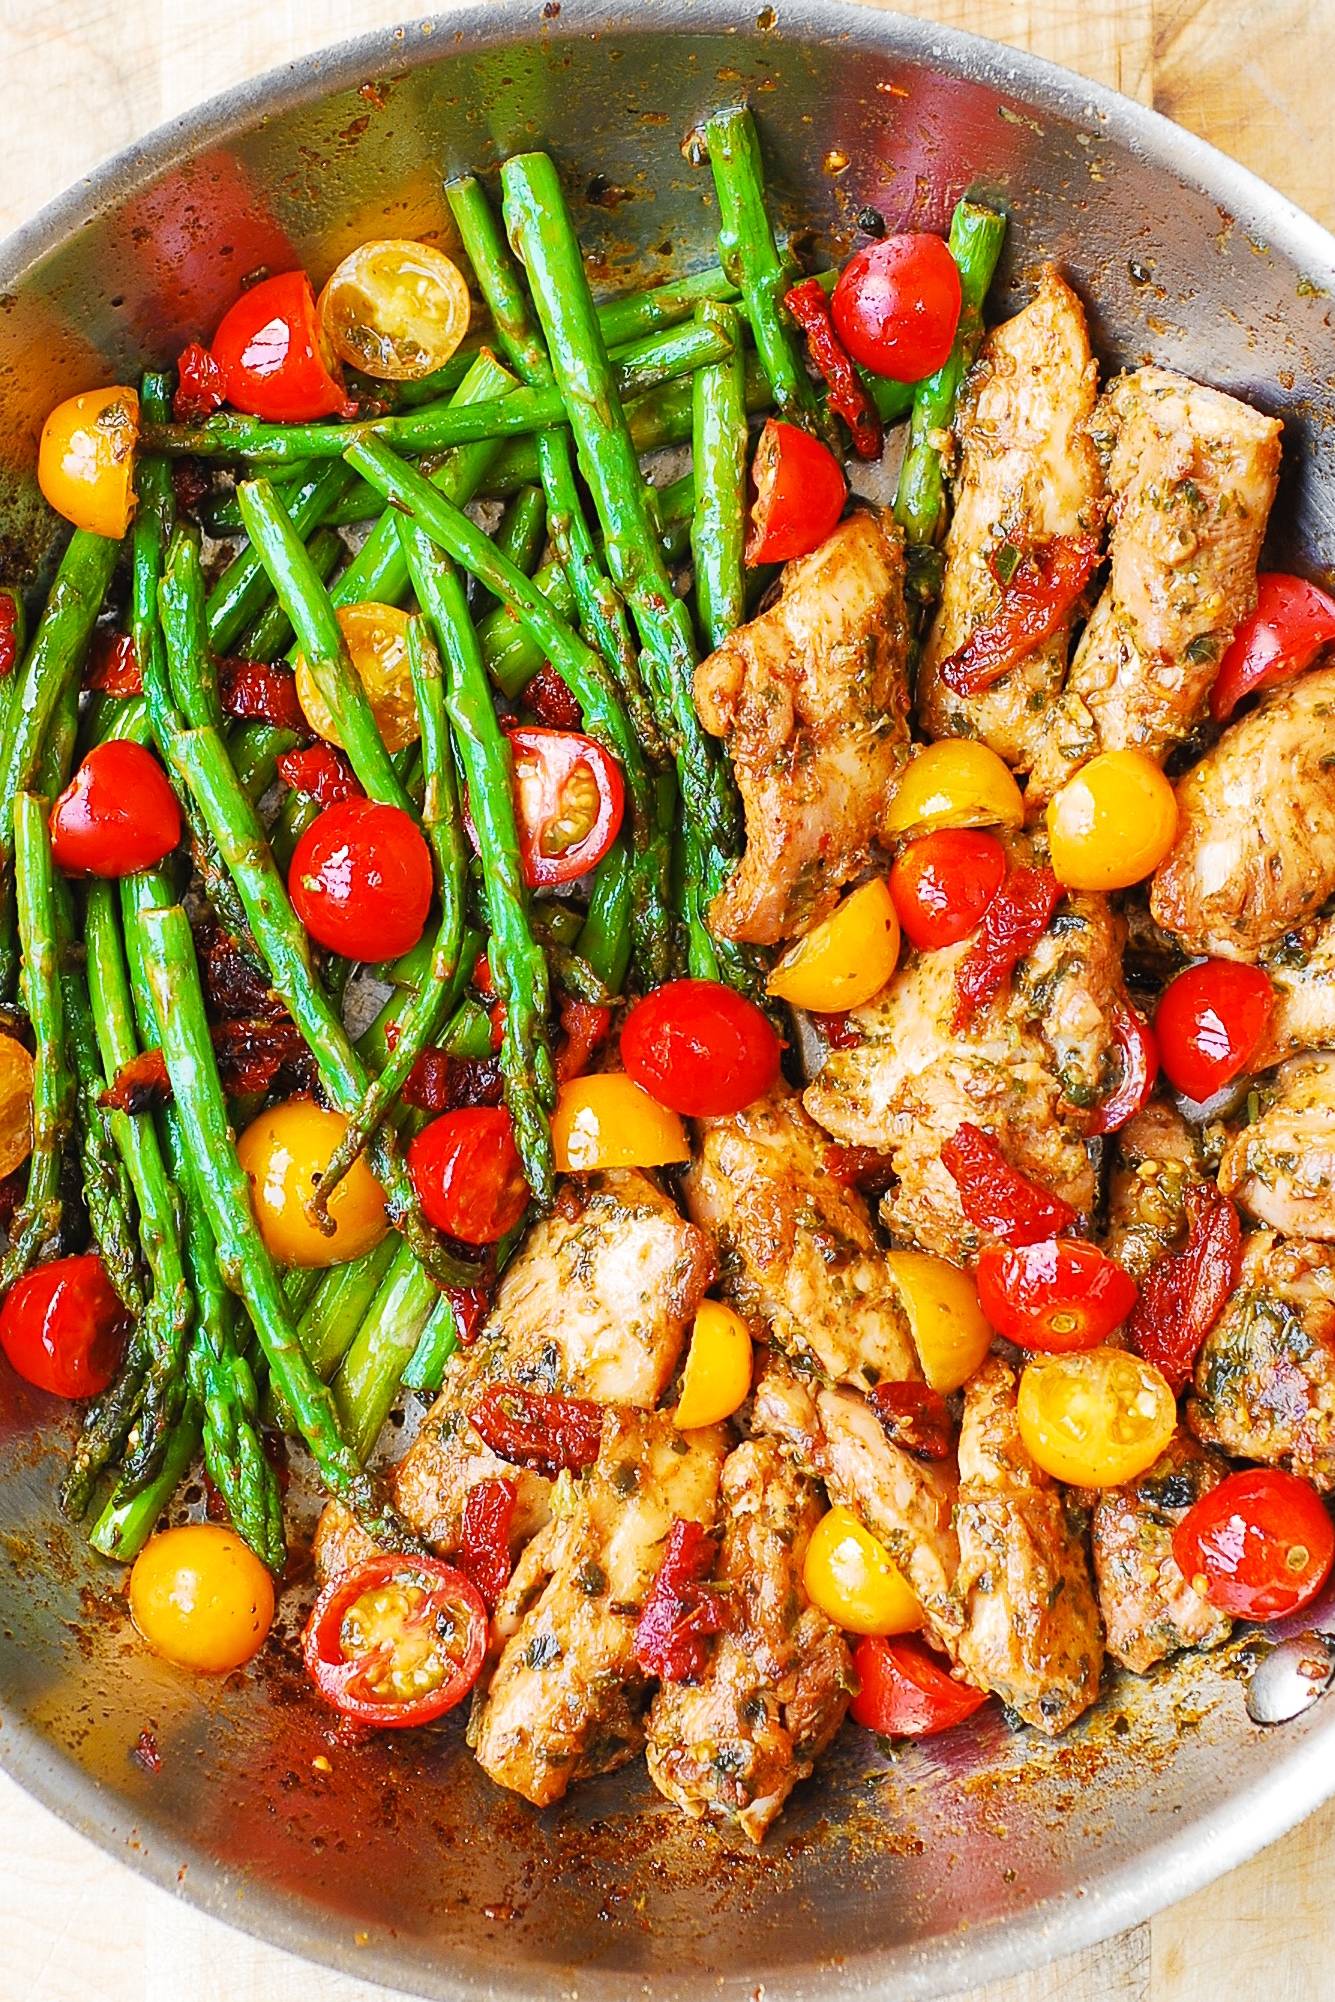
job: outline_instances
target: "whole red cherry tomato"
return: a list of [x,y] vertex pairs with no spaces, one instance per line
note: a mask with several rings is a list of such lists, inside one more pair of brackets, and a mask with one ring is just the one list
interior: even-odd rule
[[96,1396],[106,1389],[115,1376],[130,1318],[113,1288],[98,1255],[81,1253],[42,1265],[15,1282],[0,1308],[0,1345],[14,1369],[29,1382],[54,1395],[74,1399]]
[[465,1244],[483,1245],[495,1242],[521,1221],[530,1194],[517,1151],[510,1114],[501,1106],[462,1107],[433,1120],[411,1142],[406,1156],[411,1178],[428,1220],[438,1229]]
[[1022,1246],[989,1245],[980,1252],[976,1273],[979,1301],[987,1321],[1000,1334],[1025,1349],[1057,1353],[1096,1347],[1127,1318],[1137,1299],[1137,1286],[1124,1268],[1091,1244],[1055,1237]]
[[1223,960],[1207,960],[1189,967],[1168,984],[1160,999],[1154,1025],[1163,1072],[1175,1089],[1194,1101],[1204,1101],[1248,1069],[1269,1024],[1274,1005],[1274,991],[1266,974],[1260,968]]
[[662,1105],[686,1116],[718,1117],[737,1113],[771,1088],[780,1073],[781,1041],[760,1007],[721,982],[687,977],[665,984],[632,1006],[621,1031],[621,1059],[629,1076]]
[[914,1634],[892,1637],[864,1637],[853,1651],[853,1666],[861,1687],[849,1706],[852,1719],[881,1737],[929,1736],[950,1728],[970,1717],[987,1701],[987,1693],[951,1677],[938,1655]]
[[748,566],[785,562],[810,553],[828,538],[840,518],[847,495],[846,479],[837,459],[822,442],[800,427],[772,418],[764,426],[753,458],[752,474],[756,490],[744,559]]
[[220,373],[222,393],[232,407],[263,419],[281,422],[305,422],[336,414],[349,415],[354,407],[328,365],[321,350],[314,288],[305,271],[291,271],[266,279],[243,293],[222,319],[209,349]]
[[898,857],[888,878],[891,894],[904,935],[920,950],[933,950],[956,943],[973,931],[1004,880],[1007,867],[1005,851],[995,834],[968,828],[942,828],[911,842]]
[[112,878],[128,875],[157,864],[176,847],[182,835],[179,805],[161,766],[149,750],[129,740],[113,739],[91,749],[51,811],[50,828],[54,861],[66,872]]
[[1335,1560],[1335,1529],[1312,1483],[1275,1468],[1251,1468],[1230,1475],[1195,1503],[1173,1532],[1173,1556],[1184,1575],[1197,1583],[1211,1603],[1239,1618],[1263,1621],[1284,1617],[1308,1604],[1322,1588]]
[[875,373],[900,381],[917,381],[941,367],[951,352],[961,311],[962,295],[958,269],[944,239],[932,233],[908,232],[874,241],[855,254],[841,272],[831,301],[836,330],[853,359]]
[[624,814],[624,781],[619,765],[597,741],[577,731],[522,727],[509,730],[519,837],[526,882],[535,887],[573,881],[593,868],[613,844]]
[[288,888],[295,909],[312,938],[329,949],[355,961],[394,958],[411,949],[421,937],[431,901],[433,885],[431,859],[424,838],[408,815],[397,807],[358,796],[345,799],[323,810],[300,838],[289,869]]
[[430,1556],[383,1554],[331,1579],[317,1598],[302,1639],[306,1667],[320,1694],[345,1716],[362,1725],[381,1728],[406,1728],[432,1722],[462,1701],[472,1690],[483,1663],[488,1627],[487,1609],[475,1585],[460,1571]]
[[1225,653],[1210,694],[1210,708],[1213,719],[1222,723],[1246,695],[1302,673],[1321,649],[1335,642],[1335,600],[1315,585],[1288,573],[1264,572],[1257,576],[1257,603],[1251,614],[1242,621]]

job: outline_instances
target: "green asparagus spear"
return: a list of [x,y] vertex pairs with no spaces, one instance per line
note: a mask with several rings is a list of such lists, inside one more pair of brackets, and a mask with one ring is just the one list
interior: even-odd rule
[[[293,641],[293,628],[287,613],[275,597],[238,641],[238,652],[242,659],[277,663]],[[307,542],[307,552],[316,574],[327,586],[348,557],[346,547],[333,526],[326,525],[316,529]]]
[[9,1246],[0,1262],[0,1296],[58,1241],[61,1222],[61,1169],[75,1109],[76,1082],[68,1061],[59,947],[55,923],[55,882],[47,826],[48,801],[21,791],[13,801],[18,928],[22,951],[22,990],[35,1044],[33,1064],[33,1134],[25,1194],[11,1226]]
[[387,1418],[404,1372],[416,1349],[418,1340],[439,1296],[403,1246],[394,1259],[367,1314],[343,1358],[331,1386],[334,1406],[348,1444],[359,1461],[366,1461]]
[[745,620],[743,549],[745,534],[747,448],[744,365],[735,306],[708,303],[700,308],[733,343],[729,357],[697,372],[694,378],[693,483],[695,504],[691,543],[700,628],[705,644],[714,649]]
[[405,1387],[434,1396],[440,1391],[446,1362],[458,1347],[459,1339],[457,1322],[453,1307],[448,1297],[441,1295],[433,1308],[423,1328],[416,1348],[403,1372],[402,1381]]
[[301,1346],[317,1375],[327,1382],[336,1369],[371,1306],[380,1285],[398,1251],[398,1241],[391,1233],[361,1258],[328,1270],[303,1313],[297,1331]]
[[199,1449],[201,1433],[198,1412],[192,1401],[173,1432],[158,1472],[152,1481],[124,1501],[114,1495],[103,1508],[89,1535],[90,1545],[100,1554],[125,1564],[131,1563],[152,1533]]
[[[244,629],[264,612],[273,590],[260,553],[253,545],[243,549],[217,580],[207,599],[206,616],[209,642],[218,654],[230,654]],[[314,532],[345,494],[351,482],[347,469],[328,463],[316,468],[296,488],[283,490],[281,498],[294,532],[304,544],[310,542]]]

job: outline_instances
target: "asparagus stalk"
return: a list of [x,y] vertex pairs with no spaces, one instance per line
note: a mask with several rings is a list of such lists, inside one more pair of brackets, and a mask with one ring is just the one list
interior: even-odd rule
[[705,642],[714,649],[745,620],[744,558],[747,452],[744,364],[735,306],[714,303],[698,309],[734,343],[729,357],[697,372],[694,378],[693,488],[695,505],[691,531],[691,545],[700,628]]
[[458,1347],[459,1337],[456,1317],[450,1300],[442,1294],[433,1308],[423,1328],[416,1348],[402,1374],[402,1382],[405,1387],[433,1395],[438,1393],[442,1384],[445,1364]]
[[496,547],[506,559],[525,574],[531,576],[538,564],[547,540],[547,502],[540,484],[521,487],[511,500],[493,537]]
[[[218,654],[230,654],[244,629],[266,611],[273,589],[260,552],[253,544],[242,550],[223,572],[207,597],[206,619],[209,642]],[[295,534],[305,544],[352,484],[347,469],[334,462],[315,467],[298,485],[282,492],[282,502]]]
[[380,1285],[398,1251],[398,1241],[391,1234],[361,1258],[329,1270],[303,1312],[296,1332],[313,1370],[327,1382],[336,1369],[371,1306]]
[[402,1247],[392,1262],[368,1312],[351,1343],[331,1384],[333,1402],[348,1445],[361,1463],[367,1459],[386,1420],[404,1373],[438,1297],[424,1274]]
[[[293,641],[293,627],[284,608],[276,599],[272,599],[239,640],[238,649],[242,659],[277,662]],[[318,527],[306,544],[312,566],[322,582],[328,585],[347,557],[346,547],[333,526]]]
[[192,524],[178,523],[169,541],[158,596],[158,606],[174,703],[191,727],[226,728],[217,677],[206,621],[206,597],[199,532]]
[[145,1544],[200,1447],[199,1414],[192,1403],[172,1434],[160,1468],[154,1479],[126,1500],[114,1495],[103,1508],[89,1535],[89,1543],[99,1554],[129,1565]]

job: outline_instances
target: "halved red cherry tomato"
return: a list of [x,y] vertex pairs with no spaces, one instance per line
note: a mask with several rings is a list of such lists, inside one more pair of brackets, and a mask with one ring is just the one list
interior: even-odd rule
[[406,1728],[432,1722],[462,1701],[474,1686],[483,1662],[488,1626],[487,1609],[476,1587],[461,1571],[434,1558],[385,1554],[331,1580],[317,1598],[303,1636],[304,1663],[320,1694],[346,1717],[372,1728]]
[[1092,1135],[1106,1135],[1120,1130],[1149,1100],[1158,1074],[1160,1061],[1157,1040],[1150,1026],[1129,1003],[1118,1002],[1111,1019],[1112,1040],[1120,1061],[1120,1077],[1110,1093],[1090,1115],[1086,1130]]
[[976,1274],[979,1304],[995,1331],[1027,1350],[1056,1353],[1095,1347],[1126,1319],[1137,1299],[1137,1286],[1125,1269],[1094,1246],[1080,1241],[1055,1237],[1022,1246],[985,1246],[979,1256]]
[[160,764],[147,749],[129,740],[113,739],[91,749],[51,811],[50,828],[54,861],[65,872],[112,878],[128,875],[158,863],[176,847],[182,835],[179,804]]
[[1335,1527],[1311,1482],[1275,1468],[1250,1468],[1230,1475],[1195,1503],[1173,1532],[1173,1553],[1179,1567],[1212,1604],[1237,1617],[1261,1622],[1285,1617],[1311,1602],[1324,1584],[1335,1561]]
[[779,1071],[782,1044],[766,1016],[755,1003],[715,980],[689,978],[669,982],[635,1004],[624,1021],[620,1047],[625,1070],[635,1082],[661,1104],[680,1114],[698,1117],[730,1116],[750,1104],[773,1086]]
[[1223,658],[1210,695],[1210,713],[1217,723],[1226,720],[1240,700],[1256,690],[1303,673],[1321,649],[1335,642],[1335,599],[1306,580],[1287,573],[1263,572],[1257,576],[1257,606],[1238,628]]
[[840,338],[854,360],[877,374],[909,383],[935,372],[949,357],[960,317],[962,294],[958,269],[944,239],[929,232],[905,232],[874,241],[855,254],[841,272],[831,299],[832,315]]
[[756,489],[744,559],[748,566],[786,562],[814,551],[831,533],[839,520],[848,493],[845,478],[837,459],[822,442],[800,427],[772,418],[764,426],[752,461],[752,475]]
[[294,908],[314,940],[349,959],[367,961],[394,958],[411,949],[421,937],[431,900],[433,885],[431,858],[424,839],[408,815],[397,807],[354,796],[324,809],[300,838],[289,869],[288,887]]
[[624,813],[624,781],[620,767],[601,745],[580,732],[521,726],[508,732],[512,752],[517,821],[525,879],[533,888],[572,881],[595,867],[616,838]]
[[464,1107],[438,1117],[413,1138],[408,1150],[408,1168],[425,1214],[436,1228],[466,1244],[483,1245],[495,1242],[521,1221],[529,1199],[529,1190],[516,1149],[510,1114],[500,1106]]
[[224,317],[209,348],[219,371],[223,396],[235,408],[263,419],[281,422],[305,422],[336,414],[350,415],[355,407],[328,365],[321,347],[314,289],[305,271],[293,271],[270,277],[244,292]]
[[889,1637],[867,1637],[860,1640],[853,1652],[853,1667],[861,1686],[849,1708],[854,1721],[882,1737],[916,1737],[937,1734],[966,1720],[988,1700],[987,1693],[954,1678],[942,1664],[942,1658],[914,1633]]
[[83,1254],[51,1261],[17,1280],[0,1307],[0,1345],[14,1369],[27,1381],[52,1394],[73,1399],[96,1396],[108,1387],[116,1372],[130,1319],[96,1254]]
[[1202,1102],[1247,1070],[1269,1024],[1274,1005],[1274,990],[1266,974],[1260,968],[1224,960],[1206,960],[1189,967],[1167,985],[1159,1002],[1154,1025],[1163,1072],[1175,1089],[1193,1101]]
[[956,943],[973,931],[1004,880],[1007,868],[1005,850],[994,834],[971,828],[941,828],[910,843],[897,859],[888,878],[891,893],[903,932],[919,950],[933,950]]

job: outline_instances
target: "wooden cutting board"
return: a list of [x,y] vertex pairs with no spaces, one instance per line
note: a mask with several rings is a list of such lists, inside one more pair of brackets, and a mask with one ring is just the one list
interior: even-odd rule
[[[230,84],[298,54],[401,17],[405,0],[6,0],[0,11],[0,73],[7,79],[0,233],[8,232],[101,159],[154,125]],[[936,0],[900,0],[901,8],[1032,50],[1151,104],[1239,158],[1328,225],[1335,226],[1335,127],[1325,86],[1335,69],[1335,0]],[[299,1963],[203,1917],[94,1849],[0,1778],[0,2002],[275,2002],[297,1993],[307,2002],[371,2002],[386,1991]],[[1288,1838],[1199,1896],[1101,1947],[969,1995],[966,2002],[1222,2002],[1327,2002],[1335,1993],[1327,1861],[1335,1865],[1335,1801]]]

